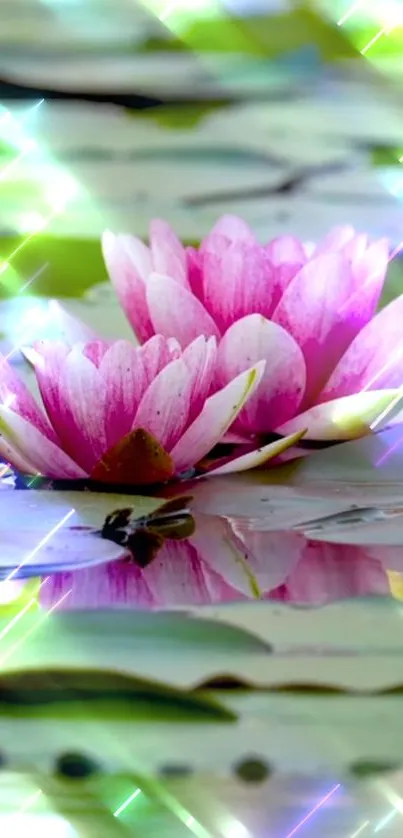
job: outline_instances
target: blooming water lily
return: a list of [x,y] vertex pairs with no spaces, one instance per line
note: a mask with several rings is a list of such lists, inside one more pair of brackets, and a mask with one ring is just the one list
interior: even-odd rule
[[[106,483],[139,485],[159,483],[186,472],[202,460],[221,440],[255,390],[264,372],[264,361],[251,366],[218,389],[212,385],[217,379],[218,353],[215,337],[199,337],[182,351],[177,342],[156,335],[139,348],[125,341],[109,342],[97,341],[71,346],[60,342],[42,341],[25,353],[34,367],[43,405],[39,406],[28,389],[4,359],[0,361],[0,455],[22,473],[43,475],[55,479],[89,479]],[[288,440],[278,441],[246,456],[246,465],[254,466],[279,453],[296,440],[294,435]],[[239,469],[246,468],[244,455],[240,460]]]
[[240,442],[276,434],[285,435],[307,429],[306,439],[333,441],[359,437],[378,427],[381,416],[387,423],[390,408],[398,403],[403,382],[403,341],[402,337],[403,295],[376,314],[388,264],[388,246],[385,239],[373,242],[347,225],[333,230],[317,246],[307,245],[287,234],[261,246],[248,226],[240,217],[223,216],[197,249],[184,247],[168,224],[157,219],[151,223],[149,248],[136,237],[104,233],[103,250],[106,265],[120,301],[139,340],[143,343],[156,333],[175,339],[186,349],[200,334],[218,340],[217,386],[222,387],[262,359],[267,363],[259,385],[233,423],[228,441]]

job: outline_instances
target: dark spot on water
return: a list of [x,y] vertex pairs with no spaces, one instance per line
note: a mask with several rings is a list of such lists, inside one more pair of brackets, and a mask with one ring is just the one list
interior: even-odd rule
[[94,761],[84,755],[75,752],[62,755],[57,759],[55,768],[58,775],[66,778],[79,780],[88,778],[98,772],[98,769]]
[[162,777],[175,779],[176,778],[181,778],[190,776],[194,772],[191,766],[184,764],[173,764],[167,764],[161,767],[158,772]]
[[356,762],[351,765],[349,771],[352,776],[358,779],[370,778],[381,774],[390,773],[398,770],[400,766],[393,762],[372,760],[364,760]]
[[241,780],[246,783],[253,784],[258,784],[263,782],[272,774],[272,770],[269,764],[266,763],[265,760],[257,756],[251,756],[238,763],[234,768],[234,774]]

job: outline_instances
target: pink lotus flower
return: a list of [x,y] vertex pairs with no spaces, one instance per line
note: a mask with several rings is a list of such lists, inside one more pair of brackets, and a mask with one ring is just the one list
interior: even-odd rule
[[118,561],[78,570],[50,575],[41,591],[40,600],[43,607],[50,608],[60,602],[63,609],[141,608],[146,609],[199,606],[215,603],[269,599],[316,605],[337,599],[368,595],[386,595],[390,593],[388,578],[380,559],[372,557],[364,547],[350,547],[307,541],[302,535],[291,532],[260,532],[244,531],[241,537],[235,533],[229,522],[220,517],[198,514],[194,536],[182,541],[166,540],[154,560],[143,570],[131,561]]
[[270,598],[290,603],[301,604],[322,605],[328,602],[355,597],[390,595],[390,585],[385,567],[380,558],[383,550],[379,550],[379,557],[373,556],[370,549],[363,546],[351,545],[336,545],[323,542],[307,541],[301,555],[300,561],[291,571],[284,583],[270,593]]
[[[40,474],[56,479],[91,479],[113,483],[140,484],[164,481],[187,470],[203,459],[220,440],[254,391],[263,373],[264,363],[258,363],[236,376],[222,388],[212,392],[212,380],[216,379],[218,358],[215,338],[199,337],[182,352],[176,342],[156,335],[139,348],[121,340],[113,343],[98,341],[71,346],[59,342],[41,342],[25,353],[34,367],[44,407],[44,411],[5,360],[0,361],[0,454],[20,471],[27,474]],[[285,448],[283,443],[275,443],[241,458],[239,464],[233,463],[234,469],[255,465]]]
[[197,250],[184,247],[166,222],[155,220],[150,225],[150,247],[135,237],[104,233],[103,250],[106,265],[120,301],[139,340],[144,342],[157,332],[168,338],[175,337],[184,349],[200,334],[219,340],[217,384],[224,387],[235,376],[262,359],[267,365],[258,389],[232,425],[239,441],[272,433],[288,434],[308,428],[307,438],[319,440],[347,439],[367,433],[397,396],[390,391],[403,384],[401,323],[403,315],[403,295],[375,315],[388,266],[388,248],[386,240],[372,242],[349,226],[334,229],[317,246],[305,245],[293,236],[282,236],[261,247],[247,224],[237,217],[223,216]]

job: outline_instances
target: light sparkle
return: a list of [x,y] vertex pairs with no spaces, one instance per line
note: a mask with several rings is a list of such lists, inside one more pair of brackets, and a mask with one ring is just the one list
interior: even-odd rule
[[323,805],[341,788],[341,784],[337,784],[311,809],[308,813],[284,838],[293,838],[302,826],[304,826]]

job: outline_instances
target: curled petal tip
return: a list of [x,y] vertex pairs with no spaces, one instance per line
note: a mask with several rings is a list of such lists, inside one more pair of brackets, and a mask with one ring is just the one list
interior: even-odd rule
[[40,353],[35,347],[23,346],[20,349],[21,353],[28,363],[35,367],[43,363],[43,359]]

